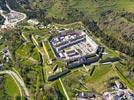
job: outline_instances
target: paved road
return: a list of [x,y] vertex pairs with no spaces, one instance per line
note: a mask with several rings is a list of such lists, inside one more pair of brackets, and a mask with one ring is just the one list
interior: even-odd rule
[[67,100],[71,100],[70,99],[65,88],[61,79],[59,78],[60,83],[65,95]]
[[30,100],[30,96],[28,90],[25,85],[23,80],[21,80],[23,79],[19,77],[21,76],[18,76],[15,72],[8,70],[4,70],[6,71],[0,71],[0,74],[7,74],[11,76],[15,81],[18,87],[19,87],[20,94],[22,97],[22,92],[21,87],[23,89],[28,100]]
[[15,82],[19,89],[20,95],[21,96],[23,96],[21,87],[20,87],[18,83],[14,77],[8,73],[3,71],[1,71],[0,74],[7,74],[11,76]]

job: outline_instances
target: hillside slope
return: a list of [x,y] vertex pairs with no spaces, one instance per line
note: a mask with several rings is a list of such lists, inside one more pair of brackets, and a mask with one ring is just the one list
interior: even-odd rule
[[[90,25],[89,26],[91,31],[95,29],[98,27],[100,31],[106,34],[107,34],[105,41],[105,43],[106,43],[111,41],[107,38],[114,39],[113,41],[120,44],[113,46],[111,46],[110,43],[108,44],[110,48],[111,47],[118,50],[131,56],[134,56],[133,51],[134,51],[134,47],[132,42],[134,41],[134,32],[133,34],[134,21],[132,21],[134,18],[134,0],[7,0],[7,1],[11,8],[18,11],[23,12],[27,14],[28,18],[36,18],[41,22],[43,22],[45,26],[46,25],[52,22],[61,23],[69,23],[77,21],[87,22],[87,20],[92,20],[92,22],[87,23],[86,26]],[[6,9],[4,5],[5,1],[3,0],[0,2],[1,8]],[[99,37],[103,37],[103,35],[99,35]],[[119,49],[118,45],[122,45]],[[121,49],[123,48],[128,48],[125,50]],[[97,30],[96,33],[100,33]],[[91,23],[94,22],[96,23]]]

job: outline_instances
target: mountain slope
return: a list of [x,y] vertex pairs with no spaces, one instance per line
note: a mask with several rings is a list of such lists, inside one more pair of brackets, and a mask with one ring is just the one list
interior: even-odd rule
[[[132,41],[134,41],[133,29],[134,25],[132,21],[129,20],[133,20],[134,10],[134,0],[86,0],[7,0],[7,1],[11,8],[21,12],[23,12],[27,14],[28,18],[36,18],[41,22],[43,22],[45,26],[46,25],[52,22],[61,23],[69,23],[81,20],[82,22],[90,19],[96,23],[90,23],[90,29],[90,30],[95,29],[95,25],[104,33],[109,35],[105,37],[108,39],[104,39],[107,41],[104,43],[109,43],[109,47],[110,45],[110,41],[108,38],[113,39],[112,41],[115,41],[116,43],[120,43],[121,47],[119,48],[117,44],[114,46],[110,46],[113,48],[121,51],[132,56],[134,56],[133,51],[134,51],[134,47]],[[0,2],[3,9],[7,9],[5,7],[5,1],[3,0]],[[115,15],[110,16],[112,17],[111,18],[109,17],[111,13]],[[114,20],[116,21],[111,22],[110,19]],[[99,37],[103,37],[103,35],[99,35]],[[128,48],[125,50],[121,49],[123,48]],[[86,26],[89,25],[89,23],[88,22]],[[122,17],[120,17],[121,15],[122,13]],[[105,23],[107,22],[108,24]],[[96,33],[98,32],[97,30]]]

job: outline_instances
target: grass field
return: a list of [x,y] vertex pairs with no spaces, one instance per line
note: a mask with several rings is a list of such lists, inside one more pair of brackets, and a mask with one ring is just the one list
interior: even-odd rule
[[49,41],[46,41],[44,44],[48,53],[50,59],[52,59],[52,60],[56,58],[54,53],[49,43]]
[[15,82],[11,77],[7,75],[5,81],[5,86],[7,94],[11,97],[15,99],[16,96],[19,96],[19,90]]
[[[95,69],[91,77],[90,74],[90,72],[86,72],[84,68],[78,68],[78,71],[77,69],[70,74],[71,75],[65,76],[63,84],[64,82],[65,86],[66,87],[68,92],[70,93],[70,91],[74,92],[75,90],[86,91],[84,90],[89,91],[94,91],[98,93],[102,93],[107,90],[107,81],[111,78],[119,75],[112,69],[112,65],[99,65],[99,68],[98,65],[97,66],[96,64]],[[82,80],[84,86],[80,85],[79,79],[80,80]],[[92,66],[87,66],[85,67],[89,68]],[[69,79],[70,81],[70,82],[68,81]]]
[[98,19],[101,13],[107,11],[107,10],[120,11],[125,10],[130,12],[134,12],[134,1],[132,0],[95,0],[97,1],[93,0],[69,0],[68,2],[64,0],[55,0],[54,4],[48,11],[48,16],[52,16],[56,18],[65,18],[70,17],[66,14],[73,9],[76,9],[83,12],[91,17],[95,19]]
[[30,55],[30,47],[29,49],[30,45],[26,44],[27,45],[22,45],[21,47],[17,49],[16,53],[18,56],[26,58],[27,57]]
[[100,93],[104,92],[106,89],[106,82],[112,77],[118,76],[114,70],[112,69],[111,65],[101,65],[98,67],[97,65],[95,71],[94,70],[93,75],[85,78],[85,82],[87,86],[89,85],[90,86],[94,89],[97,90],[95,91]]

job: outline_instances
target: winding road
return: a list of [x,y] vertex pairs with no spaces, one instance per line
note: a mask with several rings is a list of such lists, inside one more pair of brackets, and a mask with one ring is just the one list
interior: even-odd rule
[[23,80],[22,81],[22,77],[21,79],[20,76],[14,72],[10,70],[6,70],[4,71],[0,71],[0,74],[7,74],[11,76],[14,80],[18,87],[20,92],[21,97],[22,95],[22,89],[23,89],[28,100],[30,100],[30,95],[27,88],[26,87]]

